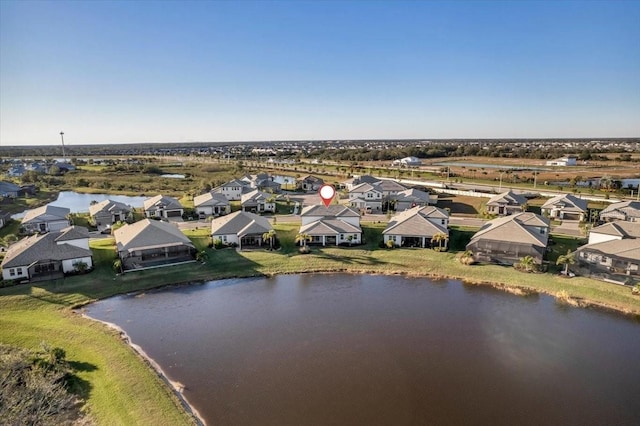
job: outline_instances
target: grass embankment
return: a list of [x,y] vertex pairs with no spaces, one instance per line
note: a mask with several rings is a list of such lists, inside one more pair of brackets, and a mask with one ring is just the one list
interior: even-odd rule
[[[158,376],[142,362],[132,349],[122,343],[118,334],[73,312],[71,308],[116,294],[149,289],[165,285],[234,277],[311,272],[335,272],[393,274],[454,278],[473,283],[489,283],[527,293],[533,291],[569,297],[569,301],[581,301],[640,316],[640,298],[632,295],[629,288],[580,277],[569,279],[550,274],[529,274],[517,272],[512,268],[489,265],[464,266],[456,261],[454,252],[441,253],[426,249],[381,249],[377,247],[384,224],[366,223],[363,227],[366,244],[361,246],[313,248],[311,254],[301,255],[293,242],[300,224],[277,223],[275,227],[282,246],[278,251],[257,250],[240,253],[233,249],[207,250],[210,258],[204,263],[192,263],[131,273],[116,276],[110,267],[114,257],[113,239],[92,241],[96,269],[88,275],[76,276],[40,284],[22,285],[0,289],[0,341],[27,348],[36,348],[44,340],[65,350],[70,361],[75,362],[78,377],[84,381],[82,393],[88,404],[90,415],[100,424],[187,424],[193,421],[180,407],[180,403]],[[207,229],[186,232],[199,249],[205,249],[210,240]],[[464,241],[455,241],[467,231],[457,230],[452,235],[452,244],[459,245]]]

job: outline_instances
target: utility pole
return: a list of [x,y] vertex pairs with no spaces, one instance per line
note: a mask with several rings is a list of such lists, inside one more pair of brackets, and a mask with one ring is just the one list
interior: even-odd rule
[[65,152],[64,141],[64,133],[62,130],[60,133],[62,144],[62,152],[63,162],[67,161],[66,160]]

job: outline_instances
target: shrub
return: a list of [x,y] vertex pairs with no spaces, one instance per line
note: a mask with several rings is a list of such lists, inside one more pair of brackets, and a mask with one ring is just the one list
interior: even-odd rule
[[632,289],[632,294],[640,296],[640,284],[636,284]]
[[299,247],[299,253],[302,254],[309,254],[311,251],[311,249],[306,245]]
[[392,249],[395,247],[395,244],[393,240],[388,240],[385,244],[387,248]]
[[224,245],[221,239],[217,239],[213,241],[213,246],[217,249],[221,249],[225,246]]

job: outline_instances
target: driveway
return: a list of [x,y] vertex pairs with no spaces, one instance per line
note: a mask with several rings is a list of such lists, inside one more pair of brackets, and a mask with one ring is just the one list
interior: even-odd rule
[[551,232],[556,234],[560,234],[579,237],[585,236],[580,228],[579,223],[581,222],[574,220],[563,220],[560,225],[556,225],[551,227]]

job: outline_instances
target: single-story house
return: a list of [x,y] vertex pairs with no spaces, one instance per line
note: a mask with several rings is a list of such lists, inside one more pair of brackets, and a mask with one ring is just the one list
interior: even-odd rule
[[227,214],[231,212],[230,202],[224,194],[211,191],[207,193],[194,197],[194,207],[198,215],[203,218],[209,216],[218,216]]
[[176,198],[160,195],[158,195],[144,200],[143,205],[146,218],[152,218],[154,217],[167,219],[173,217],[181,217],[184,213],[184,208]]
[[392,163],[393,166],[410,167],[418,167],[422,165],[422,164],[421,160],[416,157],[412,156],[408,156],[398,160],[394,160]]
[[297,180],[296,183],[297,188],[303,191],[318,191],[323,184],[325,184],[323,180],[317,177],[310,175],[309,175]]
[[54,279],[63,277],[67,273],[79,272],[92,269],[93,265],[92,253],[89,247],[89,232],[85,227],[69,226],[64,229],[43,234],[29,236],[15,243],[9,247],[1,265],[3,280],[20,280],[37,281]]
[[[394,245],[401,247],[430,247],[434,244],[446,249],[449,236],[448,225],[449,214],[444,210],[433,206],[417,206],[397,214],[391,218],[385,230],[382,232],[385,244],[389,241],[393,241]],[[438,234],[442,239],[432,243],[432,239]]]
[[574,156],[567,156],[563,157],[546,161],[546,166],[576,166],[577,164],[577,158]]
[[518,263],[520,259],[526,256],[532,256],[537,264],[541,264],[548,244],[549,228],[549,220],[542,216],[529,212],[522,212],[488,221],[477,231],[465,248],[471,251],[475,260],[479,262],[488,262],[508,264]]
[[193,244],[178,228],[175,224],[154,220],[144,219],[140,221],[126,225],[113,231],[118,256],[121,261],[123,270],[132,270],[193,260],[195,258],[196,250]]
[[50,205],[47,205],[26,211],[22,221],[21,226],[25,233],[42,233],[62,230],[70,225],[68,217],[70,213],[70,209],[65,207],[61,207]]
[[6,212],[0,211],[0,229],[4,227],[11,219],[11,214],[8,212]]
[[132,211],[132,207],[120,202],[109,200],[104,200],[104,201],[93,204],[89,206],[89,210],[90,216],[98,228],[102,229],[111,225],[119,221],[126,221],[130,216]]
[[275,212],[276,207],[275,200],[275,195],[263,192],[257,189],[256,189],[241,196],[241,206],[243,211],[256,212],[256,213],[269,212]]
[[600,212],[600,220],[609,222],[617,220],[633,222],[640,222],[640,201],[622,201],[624,202],[612,203]]
[[239,211],[228,215],[216,218],[211,222],[211,233],[213,241],[220,240],[223,244],[230,245],[237,245],[240,250],[248,248],[259,247],[267,243],[263,239],[263,235],[274,229],[266,218],[250,212],[243,211]]
[[486,206],[487,213],[493,215],[504,216],[522,212],[527,201],[525,197],[512,191],[508,191],[503,193],[495,195],[488,200]]
[[7,198],[14,198],[18,197],[21,189],[21,187],[11,182],[5,181],[0,181],[0,196]]
[[392,198],[395,203],[394,208],[398,212],[410,209],[414,207],[421,206],[435,205],[437,203],[438,195],[436,194],[431,194],[427,192],[411,188],[413,189],[407,189],[399,192]]
[[579,198],[571,194],[562,194],[550,199],[543,204],[541,208],[542,213],[553,219],[566,220],[577,220],[581,221],[585,220],[587,212],[587,200]]
[[640,224],[623,221],[616,221],[599,226],[590,230],[588,244],[578,247],[576,256],[581,266],[589,269],[590,273],[597,277],[602,275],[606,276],[610,274],[625,275],[640,275]]
[[311,241],[305,242],[301,241],[300,244],[318,244],[323,245],[358,244],[362,243],[362,230],[360,226],[360,214],[356,211],[348,207],[340,205],[330,205],[328,208],[323,205],[313,205],[303,208],[301,214],[301,225],[299,233],[308,235]]

